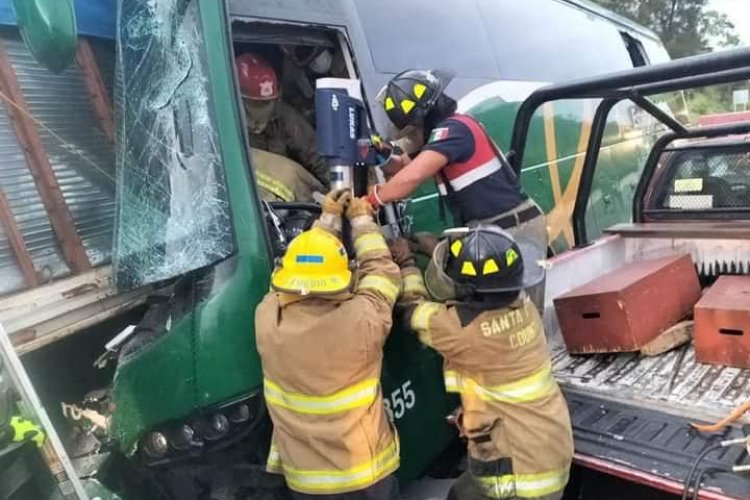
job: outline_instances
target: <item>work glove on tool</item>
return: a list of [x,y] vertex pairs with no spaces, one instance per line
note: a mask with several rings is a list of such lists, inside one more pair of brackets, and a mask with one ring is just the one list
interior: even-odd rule
[[318,220],[315,222],[314,226],[325,230],[339,237],[342,226],[342,216],[351,197],[351,191],[347,187],[329,192],[324,199],[322,203],[322,213]]
[[401,268],[413,266],[415,265],[415,260],[408,241],[403,238],[398,238],[389,243],[389,247],[394,261]]
[[374,209],[365,197],[360,198],[356,198],[352,198],[346,210],[346,216],[352,223],[352,225],[356,225],[357,222],[365,221],[373,222]]

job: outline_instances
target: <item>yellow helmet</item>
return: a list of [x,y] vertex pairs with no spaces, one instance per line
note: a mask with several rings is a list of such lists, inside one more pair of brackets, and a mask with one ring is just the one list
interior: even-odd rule
[[291,241],[281,261],[281,265],[276,268],[271,279],[271,283],[274,290],[288,293],[305,295],[309,294],[322,295],[338,294],[349,289],[352,279],[352,273],[349,267],[349,263],[346,249],[340,240],[330,233],[320,228],[313,228],[300,234]]

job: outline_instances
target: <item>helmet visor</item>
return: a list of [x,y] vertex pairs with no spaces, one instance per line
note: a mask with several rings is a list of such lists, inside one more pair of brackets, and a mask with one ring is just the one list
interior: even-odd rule
[[448,239],[444,239],[436,245],[425,272],[425,286],[432,297],[436,300],[442,302],[456,299],[461,296],[461,285],[453,281],[444,271],[448,253]]

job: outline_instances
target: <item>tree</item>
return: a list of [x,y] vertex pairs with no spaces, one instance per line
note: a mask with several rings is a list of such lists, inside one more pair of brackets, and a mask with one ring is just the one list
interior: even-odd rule
[[735,46],[740,42],[733,24],[727,15],[707,8],[708,0],[593,0],[603,6],[650,28],[657,33],[672,57],[677,58],[711,51],[715,47]]

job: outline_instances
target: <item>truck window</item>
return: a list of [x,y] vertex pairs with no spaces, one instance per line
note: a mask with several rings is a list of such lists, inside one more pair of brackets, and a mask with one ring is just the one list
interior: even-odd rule
[[616,27],[610,21],[598,18],[580,9],[561,2],[545,0],[504,1],[490,0],[477,0],[483,23],[497,57],[497,61],[503,79],[543,81],[559,81],[632,68],[629,56]]
[[[601,146],[598,152],[593,178],[593,183],[586,210],[586,231],[589,241],[599,237],[605,229],[616,224],[630,222],[633,196],[651,146],[658,137],[665,131],[665,127],[648,114],[639,106],[629,101],[621,101],[610,111]],[[664,111],[671,113],[667,103],[661,97],[653,102]]]
[[663,176],[658,182],[655,195],[647,209],[674,211],[693,211],[704,212],[719,209],[747,209],[750,205],[750,147],[742,144],[734,147],[717,147],[708,145],[704,148],[667,151],[663,154],[661,167],[664,171]]
[[118,289],[127,289],[170,278],[214,263],[230,255],[234,249],[226,182],[209,95],[198,2],[176,0],[173,17],[155,17],[148,2],[126,3],[120,8],[116,99],[118,126],[117,184],[118,188],[114,261]]
[[[386,0],[377,2],[354,2],[359,13],[370,48],[375,68],[381,72],[394,74],[410,68],[449,68],[454,70],[463,78],[499,79],[501,75],[481,18],[481,14],[473,1],[461,2],[460,8],[453,2],[421,0],[406,2],[395,0]],[[494,26],[491,28],[501,30],[503,26]]]

